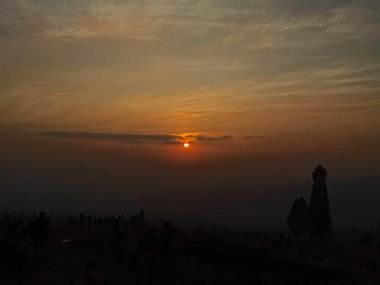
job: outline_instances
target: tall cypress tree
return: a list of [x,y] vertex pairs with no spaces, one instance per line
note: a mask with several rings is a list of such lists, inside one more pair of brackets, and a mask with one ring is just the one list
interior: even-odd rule
[[326,169],[320,165],[318,165],[313,172],[312,176],[314,183],[312,189],[309,206],[310,224],[310,232],[311,236],[316,238],[323,242],[332,229],[332,223],[330,215],[329,206],[329,200],[328,196],[326,183],[328,174]]

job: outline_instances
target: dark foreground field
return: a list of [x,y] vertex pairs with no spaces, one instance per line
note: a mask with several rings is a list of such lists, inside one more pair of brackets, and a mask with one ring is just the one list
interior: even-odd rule
[[[149,249],[140,251],[135,265],[131,266],[128,258],[125,235],[114,237],[112,233],[105,232],[89,233],[77,231],[68,233],[67,229],[50,227],[45,246],[41,253],[35,255],[30,262],[26,275],[22,278],[19,273],[17,254],[12,255],[2,264],[0,284],[34,284],[39,285],[56,284],[162,284],[278,284],[380,284],[379,271],[379,260],[376,252],[370,248],[350,249],[330,244],[319,245],[310,241],[294,242],[285,245],[279,235],[265,236],[258,233],[212,232],[197,234],[192,231],[178,231],[174,236],[166,255],[157,254],[152,263],[152,253]],[[89,271],[88,260],[93,260],[93,267]],[[71,240],[63,242],[64,238]]]

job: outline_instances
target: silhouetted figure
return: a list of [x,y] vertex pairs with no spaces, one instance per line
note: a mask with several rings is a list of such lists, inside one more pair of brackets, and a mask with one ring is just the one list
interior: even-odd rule
[[172,242],[172,237],[171,226],[170,222],[167,221],[163,223],[163,224],[161,236],[162,236],[161,241],[161,249],[162,255],[163,257],[167,257],[170,255]]
[[10,245],[11,241],[10,238],[11,218],[9,215],[6,215],[0,226],[0,262],[1,262],[0,266],[0,270],[4,270],[3,265],[4,264],[6,264],[9,257],[11,253],[10,249]]
[[199,239],[201,239],[203,236],[203,232],[201,228],[202,227],[197,227],[197,229],[195,233],[196,237]]
[[126,248],[129,261],[129,265],[131,269],[135,268],[137,262],[138,252],[139,252],[138,247],[138,242],[139,236],[138,229],[138,225],[135,217],[133,217],[130,222],[128,230],[126,239],[127,241],[127,246]]
[[124,236],[126,236],[127,235],[129,222],[127,221],[125,221],[124,226]]
[[135,218],[137,222],[138,226],[138,245],[139,251],[145,251],[148,242],[149,236],[149,231],[148,224],[146,220],[146,217],[145,212],[142,208],[139,213]]
[[292,244],[292,237],[291,235],[287,235],[284,242],[285,242],[284,245],[285,248],[288,249],[289,249]]
[[119,237],[120,231],[120,222],[119,218],[115,218],[113,222],[113,234],[115,239]]
[[73,224],[73,218],[71,214],[69,214],[66,220],[66,228],[70,231],[72,230]]
[[148,245],[149,255],[149,272],[150,276],[156,277],[159,275],[160,267],[160,261],[161,259],[160,254],[161,242],[159,234],[156,232],[154,227],[152,227],[150,235]]
[[314,237],[323,242],[332,229],[331,226],[332,223],[330,215],[329,206],[329,200],[328,196],[326,183],[327,177],[327,170],[320,165],[318,165],[313,172],[312,176],[314,183],[312,189],[309,206],[310,220],[310,235]]
[[124,232],[124,226],[126,222],[125,215],[122,215],[121,218],[120,223],[122,231],[123,234]]
[[380,219],[378,219],[376,223],[376,229],[378,237],[377,245],[378,255],[380,255]]
[[373,241],[370,232],[366,232],[362,234],[360,241],[360,246],[365,247],[369,247],[371,246]]
[[82,212],[79,217],[79,227],[80,231],[84,231],[85,229],[85,222],[86,218],[84,214]]
[[16,251],[16,259],[17,257],[16,263],[16,267],[17,273],[19,278],[23,280],[27,276],[31,251],[31,244],[30,233],[28,227],[23,227],[18,237],[17,236]]
[[94,259],[88,259],[86,265],[86,269],[87,275],[86,277],[87,285],[94,285],[95,283],[95,270],[94,272],[95,267],[95,263]]
[[37,253],[41,251],[45,243],[46,236],[49,223],[48,219],[46,217],[45,212],[40,212],[40,213],[39,217],[35,220],[32,231],[31,236],[32,234],[32,240],[35,252],[37,252]]
[[139,221],[139,223],[144,223],[146,222],[146,218],[145,211],[142,209],[140,209],[138,217]]
[[6,215],[4,219],[1,224],[0,231],[0,240],[8,240],[10,237],[11,219],[9,215]]
[[284,249],[285,245],[285,236],[283,231],[280,231],[277,237],[276,244],[275,248],[276,247],[278,249]]
[[88,215],[87,220],[87,231],[90,232],[92,231],[93,225],[93,219],[92,215]]
[[262,246],[267,246],[270,240],[270,236],[269,238],[268,234],[265,234],[262,239]]

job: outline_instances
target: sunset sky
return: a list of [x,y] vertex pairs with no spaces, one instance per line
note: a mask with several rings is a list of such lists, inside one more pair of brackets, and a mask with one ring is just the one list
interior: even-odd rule
[[[97,165],[112,177],[123,170],[123,160],[138,166],[134,177],[166,174],[156,185],[160,189],[165,188],[171,178],[165,171],[177,171],[173,188],[189,180],[198,187],[210,185],[226,187],[239,181],[246,187],[253,187],[250,179],[269,180],[276,175],[280,181],[309,182],[312,169],[318,163],[323,163],[337,179],[380,175],[380,2],[376,0],[335,0],[317,1],[295,0],[198,0],[194,1],[80,0],[0,0],[0,152],[3,169],[1,175],[11,189],[12,195],[25,186],[14,182],[21,176],[35,186],[37,192],[45,193],[34,170],[42,176],[59,173],[54,185],[63,185],[58,181],[72,179],[74,185],[91,185],[79,173]],[[64,157],[70,171],[77,171],[78,176],[67,178],[62,171]],[[192,144],[185,152],[180,144],[187,141]],[[92,163],[77,166],[82,154],[81,164],[87,157]],[[144,160],[152,162],[146,171]],[[139,189],[137,181],[132,188]],[[203,180],[199,178],[209,172]]]

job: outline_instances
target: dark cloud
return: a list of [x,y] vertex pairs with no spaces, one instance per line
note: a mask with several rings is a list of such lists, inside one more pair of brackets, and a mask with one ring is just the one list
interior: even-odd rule
[[133,142],[160,142],[168,144],[173,144],[181,142],[185,140],[189,140],[203,142],[212,142],[223,141],[228,140],[234,138],[231,136],[219,136],[197,135],[187,135],[165,134],[114,134],[102,133],[80,132],[69,132],[56,131],[52,132],[41,132],[37,135],[48,137],[61,138],[86,139],[102,139],[122,141]]
[[104,139],[124,141],[141,142],[145,141],[168,142],[179,140],[181,137],[176,135],[164,134],[114,134],[102,133],[80,132],[62,132],[59,131],[55,132],[40,132],[39,135],[43,136],[61,138],[73,138],[96,139]]
[[199,135],[185,135],[187,136],[182,136],[183,139],[186,139],[198,141],[223,141],[233,139],[233,138],[234,137],[225,135],[223,136],[217,136]]
[[213,137],[202,135],[197,135],[199,136],[195,136],[196,141],[223,141],[228,140],[234,138],[231,136],[225,136]]

